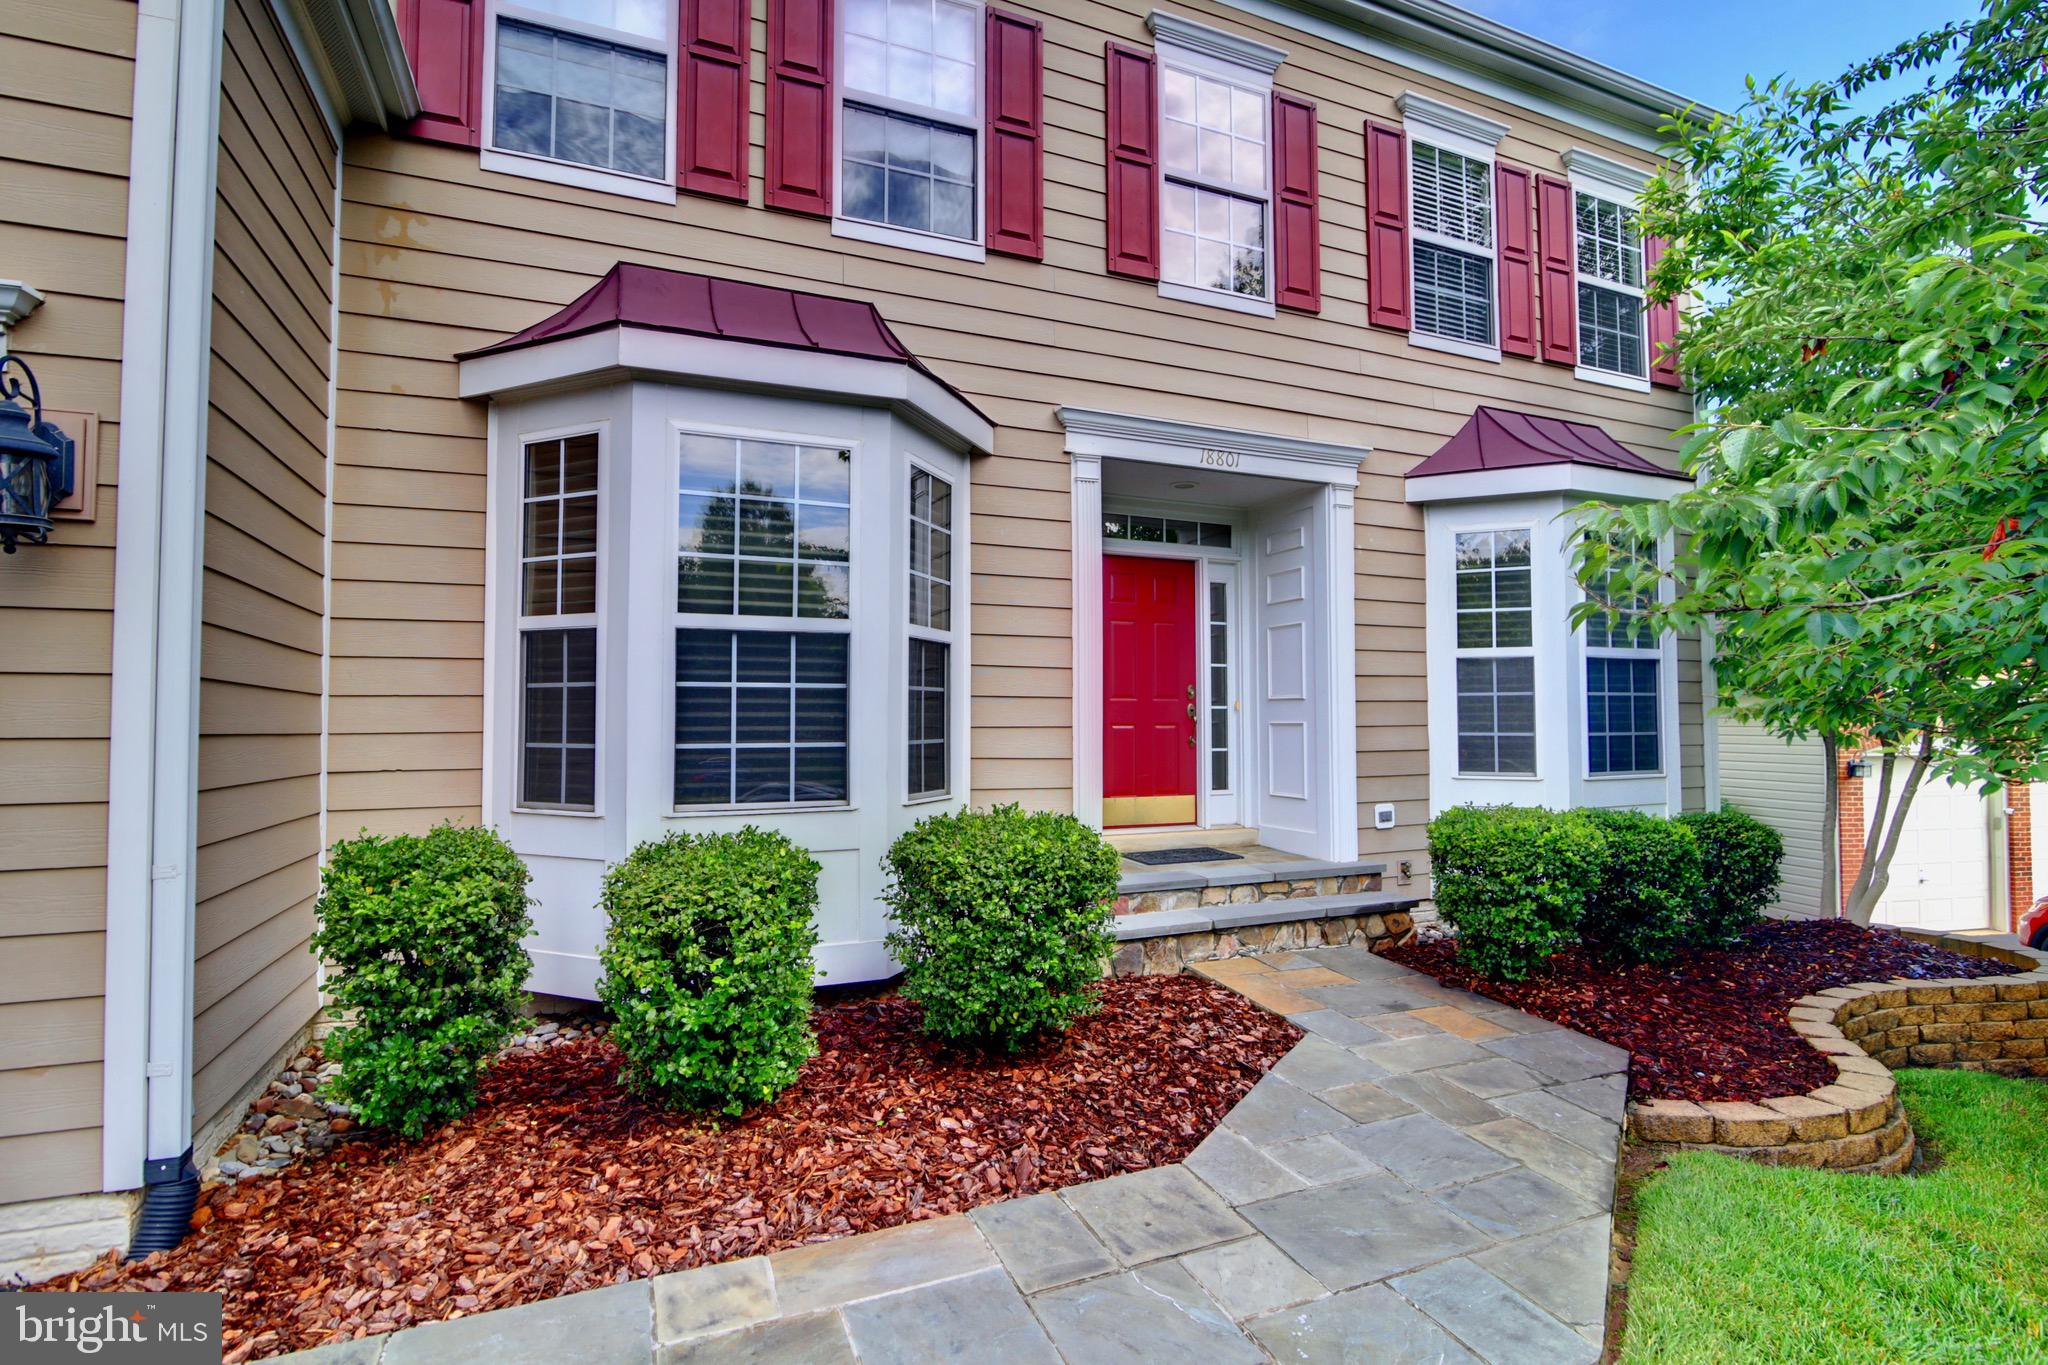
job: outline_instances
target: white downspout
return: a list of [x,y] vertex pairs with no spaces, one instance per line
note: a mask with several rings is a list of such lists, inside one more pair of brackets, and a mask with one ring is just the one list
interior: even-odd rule
[[200,617],[218,112],[224,0],[142,0],[138,9],[120,403],[122,435],[111,695],[103,1181],[110,1190],[181,1180],[192,1137],[192,1026]]

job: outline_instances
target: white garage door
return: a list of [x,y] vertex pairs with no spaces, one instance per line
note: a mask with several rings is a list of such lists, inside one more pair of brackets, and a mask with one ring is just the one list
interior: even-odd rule
[[[1937,778],[1925,783],[1914,800],[1892,867],[1889,884],[1875,915],[1877,922],[1932,929],[1984,928],[1990,923],[1988,808],[1981,787],[1956,786]],[[1865,784],[1865,810],[1873,810],[1877,797],[1878,779],[1874,771]]]

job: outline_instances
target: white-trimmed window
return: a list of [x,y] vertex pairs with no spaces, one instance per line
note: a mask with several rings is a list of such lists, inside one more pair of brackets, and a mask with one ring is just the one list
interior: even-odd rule
[[909,546],[909,587],[907,795],[911,800],[942,796],[950,791],[949,736],[953,569],[953,503],[951,482],[913,464],[910,471],[907,523]]
[[845,802],[848,798],[851,453],[843,448],[685,432],[678,437],[674,804],[678,809]]
[[1249,71],[1238,80],[1198,68],[1169,49],[1161,49],[1162,282],[1261,301],[1270,299],[1269,227],[1270,213],[1268,113],[1271,82],[1260,88]]
[[1575,189],[1575,222],[1579,366],[1585,369],[1645,380],[1646,355],[1642,249],[1633,207],[1580,189]]
[[598,672],[598,589],[599,435],[591,432],[526,443],[522,453],[519,559],[519,726],[518,805],[536,809],[592,811],[596,800]]
[[838,219],[906,237],[899,244],[939,243],[978,244],[981,240],[981,167],[983,10],[967,0],[842,0]]
[[[1610,591],[1611,575],[1603,575],[1588,589],[1588,595],[1605,606],[1588,617],[1584,627],[1587,711],[1587,771],[1589,776],[1657,774],[1663,770],[1661,699],[1662,648],[1657,633],[1642,614],[1651,603],[1642,596],[1615,598]],[[1646,564],[1655,562],[1655,549],[1649,545],[1633,544],[1619,552]]]
[[1266,315],[1273,313],[1271,110],[1274,73],[1287,53],[1239,35],[1155,9],[1147,20],[1155,39],[1159,80],[1161,259],[1161,295]]
[[1491,348],[1496,342],[1493,164],[1410,136],[1414,331],[1475,347]]
[[539,175],[593,188],[627,189],[663,199],[673,195],[674,3],[664,0],[491,0],[486,90],[489,102],[485,144],[487,168]]
[[1536,772],[1535,657],[1531,528],[1520,527],[1456,533],[1454,554],[1455,664],[1458,770],[1462,776],[1532,775]]

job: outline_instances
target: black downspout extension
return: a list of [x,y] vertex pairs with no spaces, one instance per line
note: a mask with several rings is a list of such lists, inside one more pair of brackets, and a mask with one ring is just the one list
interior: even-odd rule
[[145,1186],[143,1203],[127,1255],[128,1261],[138,1261],[157,1251],[169,1250],[179,1244],[189,1230],[190,1220],[199,1198],[200,1178],[192,1159],[192,1149],[188,1148],[177,1158],[151,1160],[145,1163]]

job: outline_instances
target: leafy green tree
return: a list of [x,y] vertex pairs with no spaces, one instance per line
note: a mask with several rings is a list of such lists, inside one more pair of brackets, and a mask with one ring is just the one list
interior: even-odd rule
[[[1877,745],[1882,767],[1862,874],[1848,892],[1846,914],[1867,924],[1883,892],[1907,813],[1923,780],[2014,782],[2042,772],[2048,701],[2041,664],[2048,618],[2048,152],[2048,6],[2026,0],[1992,0],[1979,18],[1924,34],[1818,85],[1751,84],[1749,100],[1731,117],[1677,117],[1669,129],[1674,166],[1646,192],[1641,226],[1671,243],[1650,277],[1651,297],[1711,300],[1688,316],[1678,352],[1703,413],[1683,451],[1700,484],[1666,503],[1594,509],[1577,550],[1581,580],[1639,593],[1659,571],[1611,550],[1631,537],[1675,531],[1686,551],[1672,567],[1673,600],[1653,610],[1660,627],[1713,631],[1719,692],[1728,711],[1788,738],[1819,736],[1828,747]],[[1876,112],[1856,113],[1854,101],[1890,94]]]

